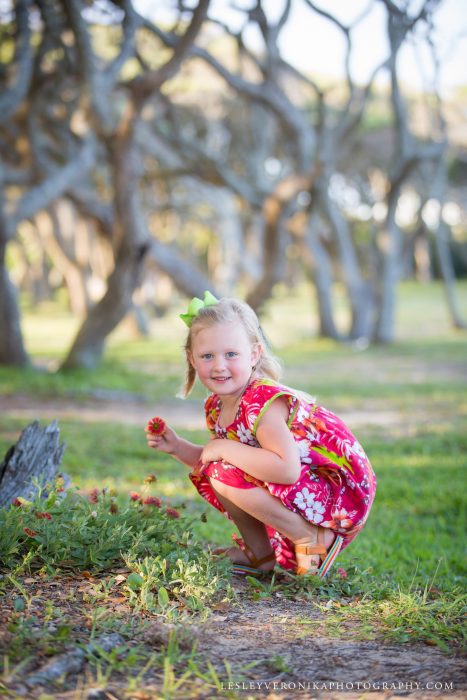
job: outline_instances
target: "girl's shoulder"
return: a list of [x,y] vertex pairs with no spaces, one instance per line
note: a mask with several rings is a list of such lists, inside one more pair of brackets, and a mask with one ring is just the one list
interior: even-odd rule
[[254,434],[260,420],[264,413],[275,400],[281,397],[285,398],[289,407],[289,418],[288,423],[290,425],[301,405],[307,406],[314,403],[313,397],[306,395],[301,392],[272,379],[266,378],[260,378],[252,382],[245,393],[243,399],[243,412],[245,417],[245,421]]
[[250,384],[247,398],[249,399],[253,396],[265,400],[269,398],[280,396],[286,396],[304,403],[314,404],[316,402],[315,398],[302,391],[295,389],[270,378],[261,378],[256,380],[255,380]]

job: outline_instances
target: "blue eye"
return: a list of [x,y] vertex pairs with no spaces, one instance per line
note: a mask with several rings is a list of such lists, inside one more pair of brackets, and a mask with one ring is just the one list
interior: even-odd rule
[[227,353],[227,357],[232,358],[236,356],[237,356],[238,352],[237,354],[235,351],[231,351]]
[[201,356],[202,359],[207,360],[212,359],[213,356],[212,353],[206,353]]

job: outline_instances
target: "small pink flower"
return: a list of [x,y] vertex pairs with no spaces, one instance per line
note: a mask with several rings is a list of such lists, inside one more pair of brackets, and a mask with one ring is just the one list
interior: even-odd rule
[[140,495],[138,492],[132,491],[131,491],[129,495],[130,495],[130,499],[133,501],[137,501],[140,500]]
[[171,518],[175,519],[180,518],[180,513],[175,509],[169,507],[169,508],[166,509],[166,515]]
[[340,577],[344,579],[348,577],[347,571],[342,567],[340,567],[337,569],[337,573],[339,576]]
[[166,424],[164,420],[157,416],[149,420],[147,427],[148,432],[154,435],[159,436],[163,435],[166,430]]
[[152,505],[159,508],[161,507],[162,503],[160,499],[156,497],[152,496],[148,496],[148,497],[143,498],[142,503],[145,505]]
[[35,537],[37,534],[38,533],[34,531],[27,527],[26,527],[23,529],[26,534],[30,537]]
[[99,489],[97,488],[93,488],[89,494],[89,501],[92,503],[97,503],[98,501],[99,493]]

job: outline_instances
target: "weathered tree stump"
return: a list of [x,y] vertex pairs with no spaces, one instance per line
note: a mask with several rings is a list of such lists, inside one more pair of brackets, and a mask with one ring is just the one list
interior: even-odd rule
[[44,487],[46,483],[53,483],[59,474],[59,469],[65,448],[65,443],[60,444],[59,437],[60,431],[56,420],[44,428],[40,427],[38,421],[34,421],[23,430],[17,443],[10,447],[0,465],[0,507],[8,506],[15,498],[20,497],[31,500],[37,496],[39,489]]

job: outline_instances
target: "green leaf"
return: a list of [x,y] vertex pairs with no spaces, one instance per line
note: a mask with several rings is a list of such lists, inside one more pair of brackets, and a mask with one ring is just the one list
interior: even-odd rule
[[161,586],[158,590],[158,602],[159,604],[162,609],[166,608],[169,604],[170,600],[169,595],[165,587]]
[[142,586],[144,582],[144,580],[138,573],[132,572],[128,577],[126,582],[128,587],[133,590],[139,590]]
[[14,601],[14,609],[16,612],[20,612],[24,611],[25,607],[25,603],[24,598],[20,597],[16,597]]

